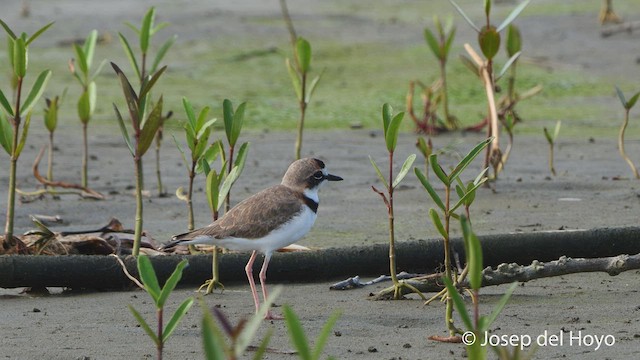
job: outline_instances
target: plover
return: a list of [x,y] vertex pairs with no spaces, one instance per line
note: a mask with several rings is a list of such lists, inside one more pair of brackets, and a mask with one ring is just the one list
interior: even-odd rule
[[[270,187],[255,194],[239,203],[220,218],[208,226],[186,233],[174,236],[170,242],[163,247],[166,249],[179,245],[200,244],[211,244],[232,250],[245,251],[252,251],[249,261],[244,268],[248,279],[257,313],[260,303],[252,271],[254,262],[259,251],[265,255],[259,277],[264,299],[267,298],[266,275],[270,258],[275,250],[293,244],[309,232],[316,219],[319,201],[318,190],[325,181],[341,181],[341,177],[329,174],[323,161],[313,158],[304,158],[291,163],[280,184]],[[270,319],[277,318],[269,311],[265,318]]]

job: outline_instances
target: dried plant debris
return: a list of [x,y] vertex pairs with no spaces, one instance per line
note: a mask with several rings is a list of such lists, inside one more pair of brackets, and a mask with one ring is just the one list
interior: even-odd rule
[[[0,246],[0,254],[58,255],[107,255],[111,254],[122,255],[131,254],[133,246],[133,230],[125,229],[118,219],[112,218],[105,226],[95,229],[73,230],[58,232],[51,231],[45,224],[36,217],[32,216],[32,220],[38,228],[27,232],[19,239],[14,238],[14,244],[9,244],[4,237],[0,237],[3,246]],[[165,253],[156,250],[159,244],[147,233],[143,233],[141,245],[141,251],[147,255],[161,255]]]

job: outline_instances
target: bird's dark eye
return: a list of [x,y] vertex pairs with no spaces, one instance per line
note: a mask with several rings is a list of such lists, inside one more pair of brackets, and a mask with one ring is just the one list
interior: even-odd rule
[[313,174],[314,179],[319,180],[324,179],[325,176],[323,172],[322,171],[318,171]]

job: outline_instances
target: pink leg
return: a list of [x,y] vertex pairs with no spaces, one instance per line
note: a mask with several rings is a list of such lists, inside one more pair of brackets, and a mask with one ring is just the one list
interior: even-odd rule
[[259,304],[260,304],[255,283],[253,276],[253,265],[257,255],[257,251],[253,251],[249,260],[245,267],[245,271],[251,288],[252,294],[254,301],[256,312],[257,313],[259,309]]
[[[263,264],[261,270],[259,274],[260,281],[263,294],[263,299],[266,301],[268,294],[266,286],[266,275],[269,262],[271,257],[271,253],[266,253]],[[279,316],[273,315],[270,310],[266,313],[265,319],[280,320],[285,318]]]

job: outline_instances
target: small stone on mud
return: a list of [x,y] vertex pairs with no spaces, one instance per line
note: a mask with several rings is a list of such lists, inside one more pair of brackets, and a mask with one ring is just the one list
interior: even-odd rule
[[403,345],[404,346],[402,347],[407,349],[412,347],[410,343],[406,343]]
[[343,334],[339,331],[334,331],[334,335],[337,337],[341,337],[342,335]]
[[375,346],[371,346],[368,348],[368,352],[371,353],[376,353],[378,351],[377,348],[373,347]]
[[33,308],[32,312],[37,313],[41,312],[41,310],[37,308]]

